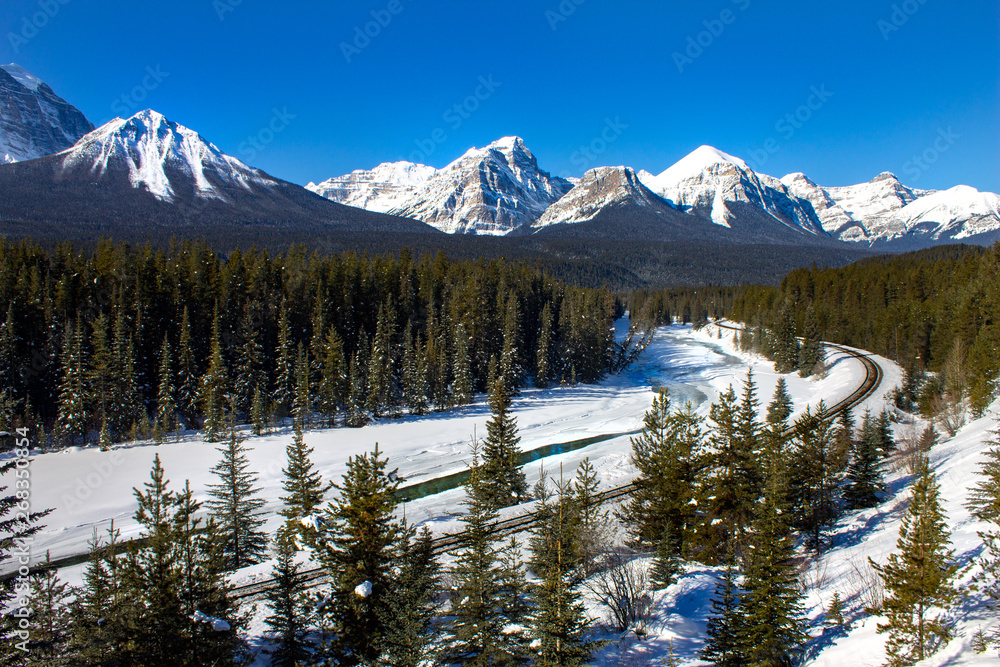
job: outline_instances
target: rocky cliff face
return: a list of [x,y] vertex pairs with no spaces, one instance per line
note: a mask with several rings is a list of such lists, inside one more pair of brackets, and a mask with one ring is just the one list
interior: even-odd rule
[[11,64],[0,67],[0,163],[10,163],[33,159],[68,149],[94,128],[93,124],[77,109],[54,93],[48,85],[17,65]]

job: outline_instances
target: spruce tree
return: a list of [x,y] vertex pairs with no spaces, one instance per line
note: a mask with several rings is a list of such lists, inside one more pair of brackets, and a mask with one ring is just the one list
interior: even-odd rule
[[74,596],[70,586],[58,577],[57,570],[51,567],[50,557],[46,553],[46,563],[32,573],[28,592],[31,599],[31,620],[30,641],[24,664],[30,666],[60,667],[73,664],[74,652],[71,648],[71,602]]
[[107,319],[102,312],[91,324],[89,367],[87,373],[87,383],[88,403],[90,407],[89,413],[97,424],[102,424],[113,418],[113,410],[110,404],[113,399],[113,388],[115,381],[115,370],[107,333]]
[[288,531],[280,529],[274,541],[275,564],[271,572],[275,587],[269,590],[267,606],[269,611],[265,623],[274,637],[275,646],[271,651],[271,664],[275,667],[294,667],[307,661],[311,656],[312,645],[308,637],[311,608],[306,602],[304,581],[301,576],[300,569],[295,560],[295,539]]
[[349,378],[349,388],[347,400],[345,424],[349,427],[356,428],[363,427],[368,420],[363,408],[365,392],[364,380],[361,368],[360,354],[356,351],[351,360]]
[[499,364],[499,372],[504,381],[505,385],[513,397],[519,395],[518,389],[521,383],[521,370],[519,362],[521,334],[520,329],[520,310],[516,295],[512,295],[507,298],[503,332],[503,344]]
[[310,367],[307,354],[301,342],[298,347],[295,369],[295,392],[292,412],[294,421],[302,428],[306,427],[310,421],[312,404],[310,382]]
[[437,641],[439,632],[435,620],[438,609],[436,598],[440,584],[440,568],[433,551],[433,538],[426,526],[417,537],[412,527],[405,530],[400,545],[400,562],[396,574],[396,585],[388,592],[384,614],[385,633],[379,642],[380,664],[390,667],[416,667],[427,664],[434,659],[438,651]]
[[319,554],[321,562],[333,581],[330,604],[324,609],[337,635],[331,651],[340,664],[355,665],[374,660],[377,656],[379,643],[385,634],[385,613],[388,593],[393,586],[392,569],[399,561],[399,539],[404,527],[394,515],[397,503],[399,481],[386,470],[387,464],[377,445],[372,452],[349,458],[342,484],[335,486],[340,495],[326,510],[325,548]]
[[880,501],[879,497],[885,490],[882,469],[883,462],[879,449],[878,433],[874,427],[870,413],[866,411],[860,439],[854,442],[851,460],[846,475],[846,484],[843,491],[843,499],[848,509],[863,509],[877,506]]
[[335,426],[337,413],[341,410],[346,400],[346,388],[348,380],[348,370],[345,358],[343,342],[335,327],[331,326],[327,334],[322,351],[322,368],[319,392],[319,411],[326,418],[328,425]]
[[737,583],[738,572],[736,566],[736,559],[731,546],[725,560],[726,564],[722,577],[716,587],[707,624],[705,645],[700,654],[701,658],[710,662],[717,667],[745,667],[748,663],[745,647],[742,641],[744,636],[744,625],[741,610],[741,592]]
[[90,557],[83,575],[83,585],[77,592],[77,598],[73,607],[72,638],[73,649],[82,664],[93,665],[126,665],[131,651],[131,635],[137,624],[138,610],[132,603],[124,574],[125,563],[119,532],[112,521],[107,532],[108,538],[106,542],[99,537],[95,528],[93,537],[88,543]]
[[535,386],[541,389],[547,388],[552,380],[553,375],[552,358],[553,317],[550,305],[546,303],[543,308],[541,315],[541,326],[538,337],[538,345],[536,353],[536,363]]
[[251,411],[250,415],[252,432],[256,435],[262,435],[267,427],[267,412],[264,403],[264,396],[259,386],[254,388],[254,393]]
[[487,436],[483,444],[483,490],[489,502],[497,509],[521,503],[528,495],[528,488],[524,472],[519,467],[520,450],[516,419],[510,414],[511,397],[504,379],[501,374],[493,384],[489,400],[491,411],[491,417],[487,424]]
[[740,436],[737,423],[738,417],[737,397],[731,385],[710,408],[710,419],[713,425],[710,429],[709,441],[713,450],[709,474],[702,482],[700,495],[706,498],[707,507],[703,519],[705,524],[700,530],[699,534],[709,559],[718,559],[721,555],[714,551],[719,544],[727,544],[734,539],[733,547],[740,558],[746,543],[745,536],[753,517],[754,491],[757,484],[754,453],[745,449],[746,440]]
[[315,539],[315,519],[322,505],[326,493],[333,484],[324,484],[321,475],[315,468],[311,458],[313,448],[306,445],[300,425],[296,422],[293,441],[286,447],[287,465],[282,471],[284,478],[282,484],[285,495],[281,497],[283,506],[279,513],[285,518],[287,523],[311,545]]
[[178,342],[177,361],[177,408],[188,427],[194,427],[196,417],[198,413],[198,375],[191,343],[191,333],[188,307],[184,306],[182,313]]
[[454,380],[452,398],[455,405],[467,405],[473,401],[473,379],[470,364],[471,364],[468,347],[468,337],[464,324],[460,322],[456,327],[454,339],[454,356],[452,364]]
[[814,307],[810,304],[806,310],[803,326],[803,338],[799,354],[798,370],[801,377],[807,377],[813,374],[825,361],[825,355],[819,332],[819,328]]
[[887,410],[883,410],[880,414],[875,424],[875,427],[878,435],[879,449],[882,458],[887,458],[896,451],[897,447],[895,441],[891,428],[891,420]]
[[274,389],[272,395],[272,400],[277,416],[282,417],[288,414],[294,395],[295,367],[295,359],[287,299],[283,298],[279,313],[277,339],[276,346],[273,358],[275,363],[274,380]]
[[748,664],[770,667],[789,667],[798,664],[806,639],[796,566],[793,561],[795,544],[788,518],[787,482],[786,465],[782,456],[773,455],[767,457],[768,466],[763,501],[757,504],[751,534],[749,564],[743,586],[744,592],[741,603],[742,626],[740,639]]
[[148,416],[143,400],[135,368],[135,351],[133,335],[130,330],[123,310],[119,310],[115,320],[112,353],[112,364],[115,381],[112,387],[111,408],[111,423],[114,434],[120,434],[134,428],[144,415]]
[[88,416],[86,412],[86,398],[84,340],[82,326],[79,320],[75,324],[67,322],[60,364],[62,372],[58,395],[58,429],[63,436],[69,438],[71,445],[75,440],[75,436],[79,435],[86,439],[86,428]]
[[578,568],[577,527],[574,505],[569,484],[558,484],[554,507],[545,500],[538,511],[542,518],[534,528],[531,542],[535,572],[540,580],[531,590],[535,608],[529,622],[535,654],[534,664],[549,667],[561,665],[583,665],[591,659],[594,645],[588,638],[589,624],[579,591],[580,577]]
[[234,570],[261,562],[264,558],[267,544],[267,535],[261,528],[266,521],[260,512],[266,502],[259,495],[260,488],[255,487],[259,475],[251,471],[244,440],[231,425],[227,442],[216,449],[223,457],[212,470],[220,482],[208,486],[208,494],[212,499],[206,504],[216,522],[223,555],[229,568]]
[[879,573],[886,591],[882,614],[887,618],[886,623],[878,625],[878,633],[888,633],[886,648],[890,667],[899,667],[920,661],[934,653],[941,643],[951,638],[952,630],[945,615],[931,615],[931,609],[949,610],[959,595],[954,586],[954,580],[958,567],[955,561],[945,515],[940,503],[938,482],[925,457],[921,463],[919,477],[912,487],[909,505],[903,518],[897,543],[898,552],[891,554],[884,566],[871,562],[872,567]]
[[[976,582],[990,600],[990,608],[995,618],[1000,607],[1000,442],[994,432],[991,444],[993,445],[986,453],[979,472],[981,478],[970,491],[966,506],[975,518],[990,525],[987,529],[977,532],[983,543],[983,556],[976,560],[982,569],[976,576]],[[982,653],[990,647],[1000,647],[1000,628],[995,627],[988,634],[980,632],[978,639]]]
[[466,484],[466,514],[461,518],[464,525],[462,534],[463,546],[452,569],[454,584],[450,614],[451,618],[444,644],[443,658],[448,664],[465,665],[518,665],[524,662],[519,641],[511,641],[504,632],[504,626],[522,619],[509,618],[501,599],[503,588],[503,571],[497,558],[499,539],[492,527],[497,518],[497,510],[488,497],[484,483],[484,472],[479,460],[478,444],[473,442],[471,474]]
[[159,377],[157,396],[156,431],[159,439],[166,433],[172,430],[179,432],[177,421],[177,408],[174,397],[175,393],[173,378],[169,337],[165,335],[160,352]]
[[261,374],[263,370],[263,350],[259,340],[260,334],[257,326],[254,308],[249,302],[244,309],[239,328],[239,339],[240,343],[236,358],[235,369],[234,395],[236,411],[244,415],[250,415],[253,406],[254,396],[261,384]]
[[833,441],[830,424],[822,418],[826,408],[821,401],[814,414],[809,407],[795,423],[792,459],[791,485],[793,490],[790,499],[793,507],[795,526],[804,534],[808,546],[819,556],[826,546],[826,534],[837,518],[837,507],[835,493],[839,482],[840,472],[834,468]]
[[366,408],[376,418],[388,414],[396,404],[394,394],[395,384],[393,375],[395,358],[393,340],[396,326],[393,306],[391,300],[380,307],[377,320],[376,334],[373,340],[368,362],[368,390]]
[[796,370],[799,366],[800,349],[798,340],[796,337],[794,316],[790,305],[786,304],[779,313],[774,339],[774,350],[771,356],[775,362],[775,369],[780,373],[786,373]]
[[221,323],[220,318],[217,313],[214,319],[209,366],[201,381],[200,394],[204,419],[205,440],[212,443],[221,441],[225,436],[225,409],[229,398],[228,393],[229,384],[228,371],[223,360],[221,342]]

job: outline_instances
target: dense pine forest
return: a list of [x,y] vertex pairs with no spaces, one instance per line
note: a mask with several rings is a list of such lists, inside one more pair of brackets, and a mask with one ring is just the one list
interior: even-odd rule
[[53,445],[99,441],[104,445],[130,437],[163,437],[182,428],[205,428],[211,440],[219,438],[227,418],[253,424],[256,433],[293,412],[328,425],[360,426],[370,419],[445,409],[467,403],[500,373],[510,387],[599,380],[614,362],[612,321],[621,311],[610,291],[570,287],[537,270],[499,260],[452,262],[443,255],[414,257],[405,249],[395,256],[367,257],[345,254],[323,257],[300,248],[272,256],[267,251],[237,250],[224,257],[200,242],[177,243],[164,250],[103,242],[85,254],[66,243],[49,252],[34,243],[0,243],[0,375],[6,379],[0,397],[0,430],[27,425]]
[[781,360],[798,355],[794,338],[817,339],[855,346],[894,360],[908,373],[896,399],[898,408],[939,416],[950,426],[955,426],[950,411],[967,399],[974,415],[981,415],[996,393],[1000,362],[1000,247],[945,246],[901,255],[865,259],[842,268],[814,268],[794,270],[777,286],[708,287],[634,292],[627,301],[636,318],[658,325],[674,319],[699,325],[719,316],[745,323],[750,331],[746,343],[787,367],[795,365]]

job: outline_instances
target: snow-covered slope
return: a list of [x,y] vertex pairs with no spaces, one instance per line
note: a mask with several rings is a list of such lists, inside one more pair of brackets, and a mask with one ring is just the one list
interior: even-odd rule
[[393,163],[383,163],[371,170],[357,170],[348,175],[332,178],[317,184],[311,182],[305,188],[335,202],[372,211],[387,212],[405,205],[410,197],[426,185],[427,181],[438,172],[434,167],[402,161]]
[[129,181],[134,188],[143,188],[162,201],[174,201],[178,183],[192,184],[195,197],[225,200],[224,186],[236,186],[250,191],[252,185],[274,187],[278,181],[224,153],[192,130],[171,121],[155,111],[147,109],[128,119],[117,118],[85,136],[70,149],[61,153],[63,170],[69,172],[86,171],[99,178],[109,171],[127,170]]
[[83,136],[94,129],[93,124],[77,109],[55,94],[48,85],[17,64],[0,65],[0,164],[34,159],[61,151],[71,146]]
[[570,182],[541,170],[535,157],[519,137],[505,137],[483,148],[473,148],[440,171],[410,163],[385,164],[368,172],[357,172],[316,185],[310,184],[310,189],[335,201],[419,220],[448,233],[502,235],[533,222],[553,203],[573,187]]
[[790,195],[785,187],[775,178],[757,173],[742,160],[709,146],[701,146],[656,177],[647,180],[646,185],[678,209],[709,220],[720,226],[734,228],[742,226],[781,225],[798,232],[815,236],[826,236],[821,223],[810,206]]
[[664,206],[666,202],[644,185],[635,171],[627,167],[601,167],[587,172],[577,185],[564,196],[548,208],[545,212],[532,226],[537,229],[559,224],[577,223],[593,219],[598,213],[610,206],[632,204],[642,207]]

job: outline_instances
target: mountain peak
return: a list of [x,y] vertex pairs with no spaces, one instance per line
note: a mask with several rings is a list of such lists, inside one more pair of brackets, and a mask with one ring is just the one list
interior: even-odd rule
[[717,165],[732,165],[740,169],[750,171],[748,165],[741,159],[728,154],[709,145],[702,145],[671,166],[656,178],[662,187],[695,177]]
[[195,197],[226,199],[217,186],[223,182],[249,190],[252,184],[268,186],[275,184],[273,180],[237,159],[227,155],[194,131],[170,120],[152,109],[145,109],[126,119],[117,118],[81,138],[77,144],[63,152],[63,170],[86,170],[99,177],[108,171],[127,171],[132,187],[143,187],[160,200],[172,201],[176,193],[175,182],[193,182]]
[[22,85],[36,93],[39,87],[45,83],[42,80],[15,63],[8,63],[10,64],[0,66],[4,70]]
[[873,178],[870,182],[875,183],[885,181],[894,181],[898,182],[898,179],[894,173],[886,171],[879,174]]

